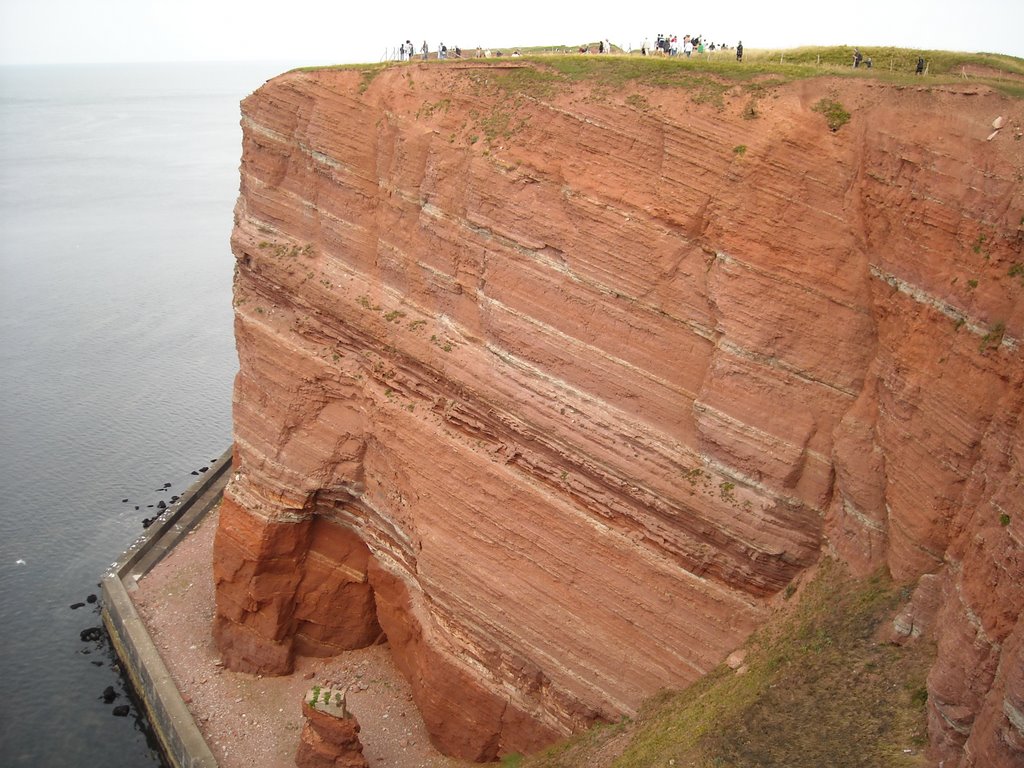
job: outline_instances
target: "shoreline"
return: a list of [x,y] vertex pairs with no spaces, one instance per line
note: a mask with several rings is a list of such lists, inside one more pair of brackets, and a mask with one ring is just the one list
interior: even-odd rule
[[231,450],[227,449],[218,459],[214,467],[187,489],[180,499],[167,508],[121,556],[101,580],[102,603],[101,616],[113,649],[129,682],[142,703],[165,758],[175,768],[217,768],[218,764],[189,711],[130,596],[138,581],[170,554],[176,545],[205,518],[207,514],[221,499],[231,465]]

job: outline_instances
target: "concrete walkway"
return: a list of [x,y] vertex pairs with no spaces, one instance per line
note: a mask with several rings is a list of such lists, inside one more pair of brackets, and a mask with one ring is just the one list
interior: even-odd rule
[[217,762],[192,717],[128,594],[140,579],[172,550],[219,502],[230,475],[231,453],[230,449],[148,528],[146,532],[115,564],[102,580],[102,617],[116,653],[144,707],[166,757],[175,768],[217,768]]

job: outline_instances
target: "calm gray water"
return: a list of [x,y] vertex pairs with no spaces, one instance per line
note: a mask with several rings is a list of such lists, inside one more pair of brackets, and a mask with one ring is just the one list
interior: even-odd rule
[[123,692],[104,643],[81,642],[80,630],[101,624],[95,607],[68,608],[97,590],[101,573],[142,532],[141,519],[153,513],[145,507],[169,495],[155,491],[168,481],[178,494],[194,479],[189,473],[218,455],[229,445],[231,385],[237,362],[233,345],[230,285],[233,263],[228,243],[237,189],[240,140],[238,101],[283,68],[283,64],[0,67],[0,657],[4,661],[0,702],[0,764],[14,766],[158,766],[136,715],[117,719],[99,697],[108,684]]

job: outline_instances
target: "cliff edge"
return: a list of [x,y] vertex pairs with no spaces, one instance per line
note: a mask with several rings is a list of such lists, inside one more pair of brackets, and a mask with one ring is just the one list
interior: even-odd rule
[[236,336],[240,363],[234,398],[234,476],[227,489],[215,547],[216,637],[229,667],[253,672],[288,673],[295,654],[329,655],[386,638],[440,749],[475,761],[533,749],[594,722],[630,715],[658,688],[686,686],[713,667],[768,618],[772,599],[828,551],[860,574],[885,566],[897,580],[918,586],[896,634],[934,638],[938,656],[927,681],[932,754],[949,765],[1016,765],[1024,753],[1024,438],[1024,254],[1024,104],[977,85],[926,87],[837,78],[729,83],[690,72],[671,84],[570,78],[542,64],[516,61],[293,72],[274,79],[243,102],[241,189],[234,226]]

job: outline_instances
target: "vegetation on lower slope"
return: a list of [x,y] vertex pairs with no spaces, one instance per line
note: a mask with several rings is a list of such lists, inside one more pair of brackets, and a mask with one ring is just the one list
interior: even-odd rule
[[923,751],[926,742],[925,677],[935,651],[925,641],[904,647],[877,641],[875,633],[909,594],[881,574],[863,579],[852,579],[839,564],[825,560],[816,578],[803,590],[798,604],[754,635],[747,644],[746,671],[739,675],[724,664],[683,692],[666,692],[651,700],[635,721],[598,727],[532,758],[507,758],[508,764],[529,768],[648,768],[655,766],[706,768],[748,767],[811,768],[910,768],[924,764]]

